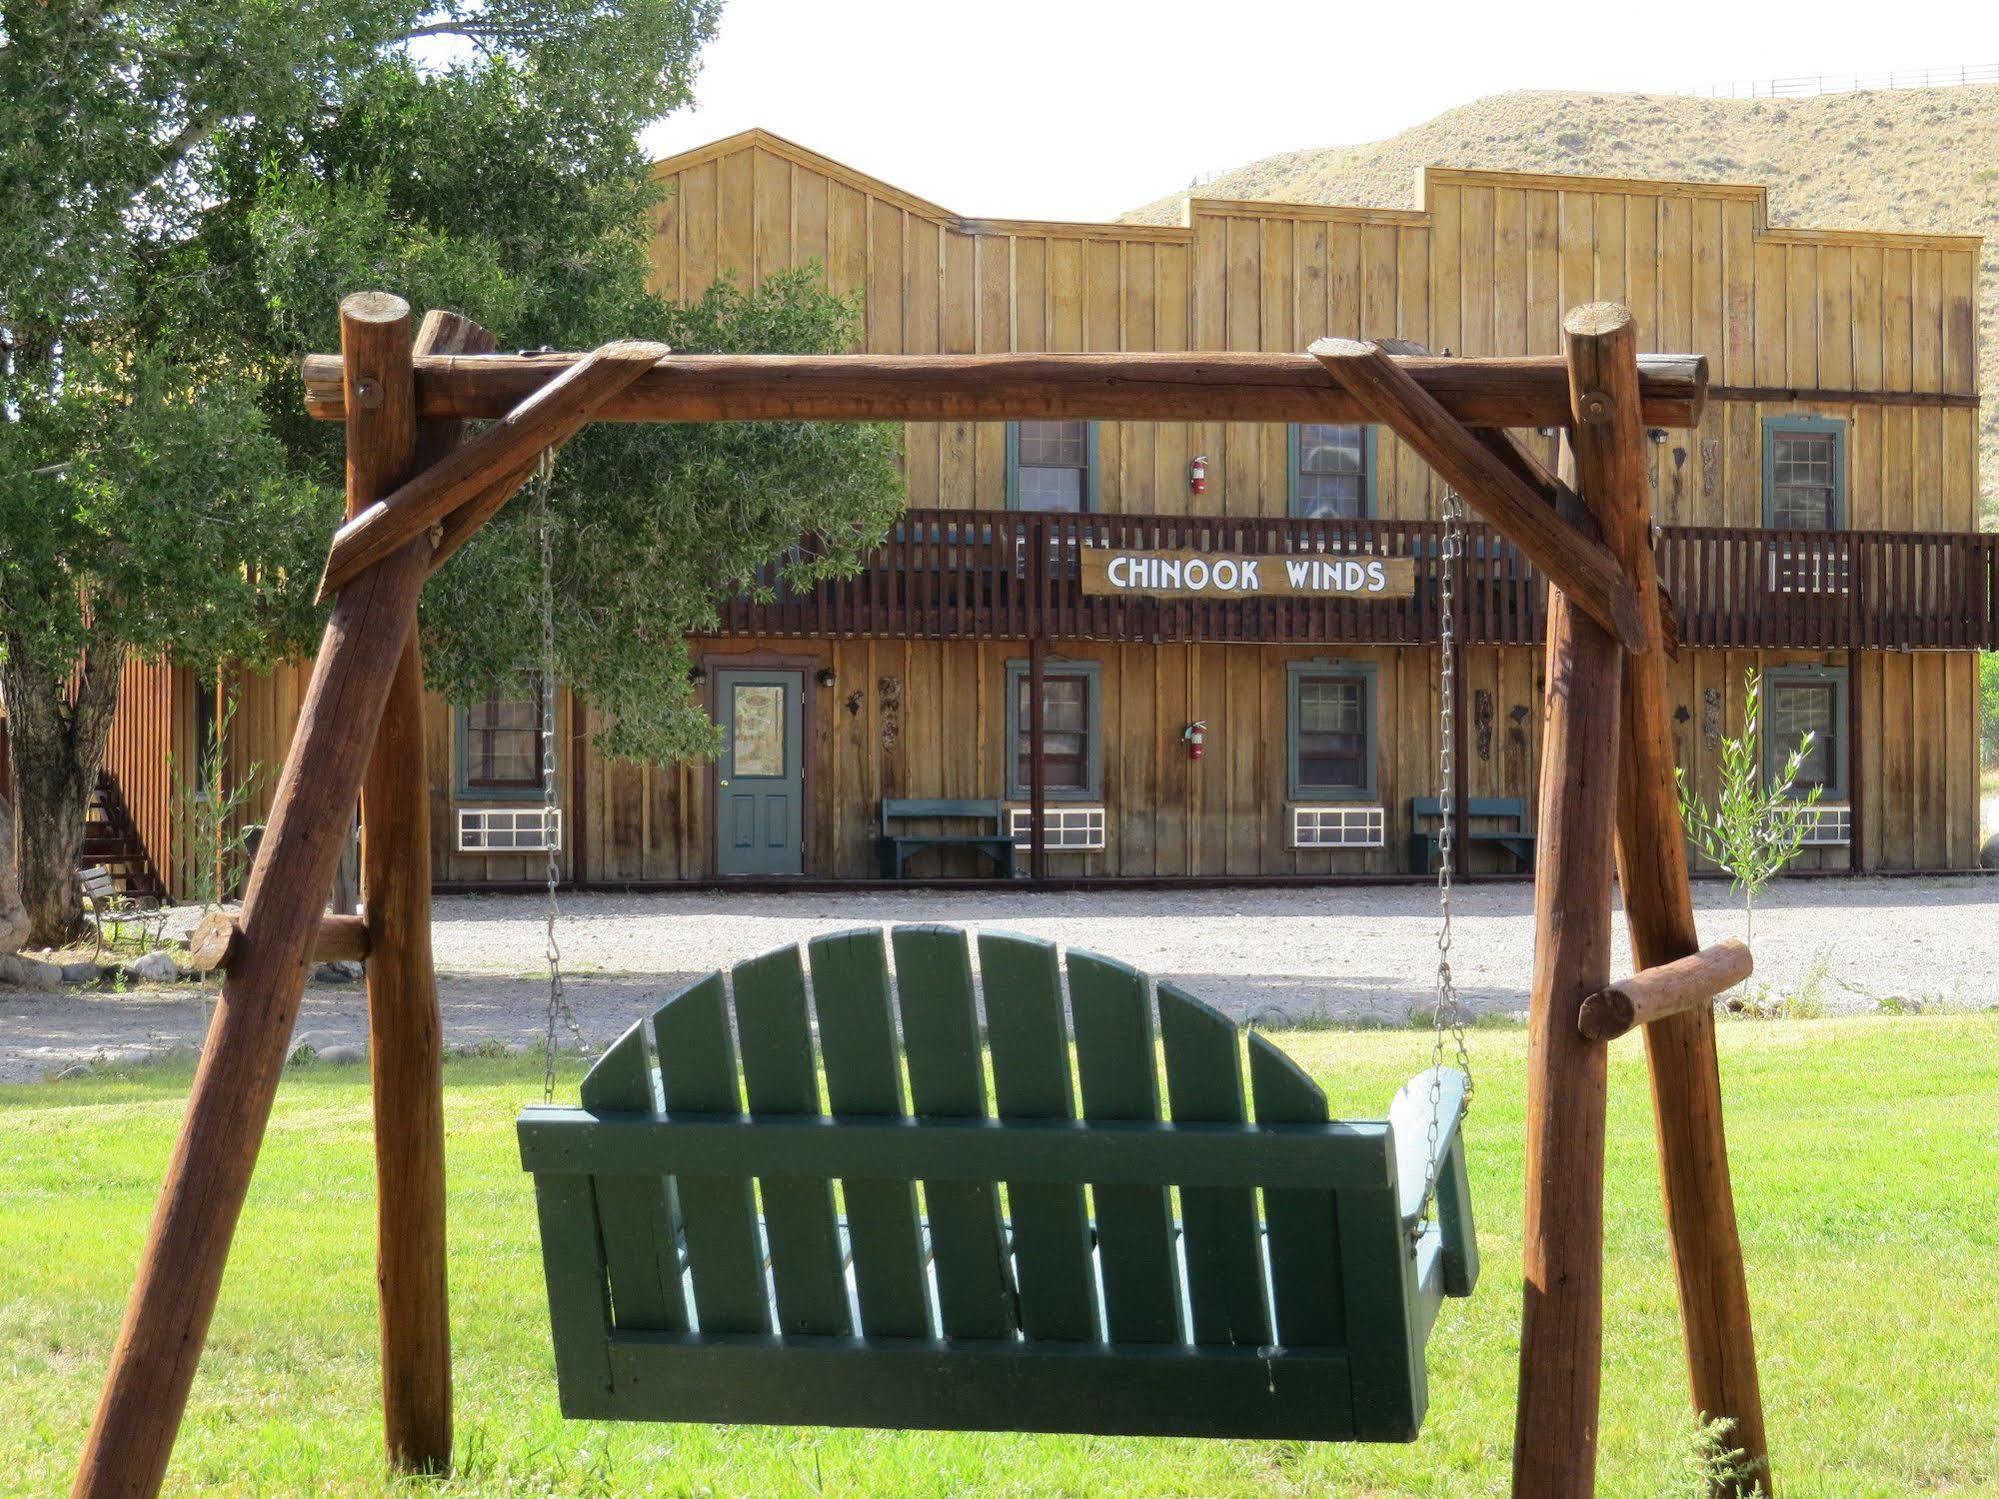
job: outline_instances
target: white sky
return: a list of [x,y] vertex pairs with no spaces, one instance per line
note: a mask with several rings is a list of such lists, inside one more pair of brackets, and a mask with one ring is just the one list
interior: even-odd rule
[[730,0],[697,84],[697,105],[646,131],[645,144],[660,157],[757,124],[965,215],[1098,220],[1188,185],[1190,180],[1290,148],[1377,140],[1481,95],[1525,88],[1667,91],[1804,74],[1999,63],[1999,7],[1992,0],[1780,3],[1769,0],[1683,0],[1669,7],[1637,0],[1530,0],[1524,5],[1413,0],[1358,5],[1339,0],[1054,0]]

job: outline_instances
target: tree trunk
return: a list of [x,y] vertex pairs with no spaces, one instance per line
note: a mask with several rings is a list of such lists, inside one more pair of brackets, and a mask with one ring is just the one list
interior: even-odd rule
[[29,921],[21,896],[20,883],[14,856],[15,836],[15,820],[11,802],[0,796],[0,953],[12,953],[20,947],[28,932]]
[[8,636],[5,662],[0,664],[0,687],[4,687],[17,828],[15,842],[19,892],[27,917],[26,946],[60,946],[79,934],[85,927],[77,875],[89,800],[102,764],[122,672],[123,648],[109,639],[95,639],[85,653],[73,682],[35,670],[29,644]]

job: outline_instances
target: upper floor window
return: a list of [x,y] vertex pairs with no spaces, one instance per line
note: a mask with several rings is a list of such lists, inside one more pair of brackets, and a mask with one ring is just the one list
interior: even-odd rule
[[[1044,794],[1053,799],[1092,799],[1099,795],[1101,755],[1099,711],[1101,667],[1096,662],[1049,661],[1044,667],[1041,729]],[[1029,797],[1033,783],[1032,674],[1028,662],[1008,662],[1007,734],[1010,747],[1008,796],[1017,799]]]
[[1097,441],[1095,424],[1085,421],[1022,421],[1008,425],[1008,504],[1014,510],[1076,513],[1094,510],[1097,504]]
[[525,690],[495,690],[457,710],[458,790],[462,797],[524,797],[542,792],[544,768],[539,677],[522,684]]
[[1372,664],[1337,661],[1299,661],[1287,665],[1289,795],[1296,800],[1372,798],[1376,793],[1376,672]]
[[1376,443],[1374,428],[1364,425],[1300,423],[1290,427],[1290,481],[1289,512],[1293,517],[1312,519],[1352,519],[1369,517],[1374,508]]
[[1778,529],[1837,530],[1846,524],[1845,422],[1816,416],[1783,416],[1764,419],[1763,508],[1765,525]]
[[1805,737],[1811,735],[1792,794],[1804,795],[1817,788],[1825,799],[1840,800],[1847,796],[1846,771],[1848,752],[1846,672],[1837,669],[1813,667],[1773,667],[1763,671],[1763,715],[1762,746],[1766,779],[1774,784]]

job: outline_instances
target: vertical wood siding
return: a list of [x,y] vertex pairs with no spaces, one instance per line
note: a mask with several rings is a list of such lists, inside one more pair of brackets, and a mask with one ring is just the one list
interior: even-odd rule
[[[1648,347],[1708,352],[1716,386],[1975,394],[1975,242],[1959,237],[1770,228],[1762,189],[1442,170],[1424,173],[1420,210],[1361,209],[1192,199],[1186,226],[1045,224],[968,220],[759,131],[660,164],[667,193],[652,251],[656,285],[667,296],[694,296],[726,268],[747,280],[819,260],[833,289],[864,297],[863,347],[876,352],[1214,349],[1292,351],[1323,335],[1405,338],[1470,356],[1558,352],[1562,310],[1595,297],[1628,301]],[[1816,399],[1812,401],[1713,401],[1699,430],[1674,434],[1654,452],[1659,520],[1670,525],[1761,525],[1761,419],[1804,412],[1849,422],[1850,527],[1975,530],[1976,410]],[[1198,452],[1212,460],[1203,509],[1231,515],[1283,515],[1289,498],[1285,428],[1249,423],[1102,423],[1102,508],[1169,515],[1187,510],[1186,464]],[[1003,427],[989,424],[909,424],[905,459],[912,506],[999,508],[1005,504]],[[1434,516],[1438,496],[1427,472],[1391,435],[1380,443],[1379,513],[1396,519]]]
[[192,672],[163,661],[147,661],[128,656],[121,679],[119,699],[106,745],[104,767],[117,781],[154,865],[172,888],[185,877],[173,839],[173,770],[177,767],[190,777],[193,760]]

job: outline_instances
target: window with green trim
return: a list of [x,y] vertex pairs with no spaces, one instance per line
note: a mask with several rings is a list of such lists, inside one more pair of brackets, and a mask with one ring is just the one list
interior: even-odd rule
[[1288,742],[1288,792],[1294,800],[1364,799],[1376,796],[1377,672],[1371,663],[1318,661],[1287,664]]
[[[1101,741],[1099,712],[1101,668],[1100,663],[1050,660],[1044,666],[1042,708],[1042,757],[1045,794],[1051,799],[1086,800],[1100,796]],[[1008,796],[1017,799],[1030,796],[1032,783],[1031,669],[1025,660],[1007,663]]]
[[1007,474],[1009,508],[1024,511],[1079,513],[1097,508],[1097,445],[1095,424],[1085,421],[1022,421],[1009,424]]
[[1801,796],[1818,787],[1824,800],[1842,800],[1848,795],[1847,770],[1849,755],[1847,673],[1842,669],[1810,667],[1766,668],[1762,675],[1763,755],[1767,783],[1774,785],[1782,775],[1789,758],[1809,734],[1811,743],[1804,754],[1792,794]]
[[540,726],[542,708],[539,677],[525,682],[521,690],[495,690],[456,711],[455,738],[458,794],[468,798],[518,798],[541,794],[544,774],[543,745]]
[[1838,419],[1793,415],[1765,418],[1763,466],[1764,524],[1778,529],[1833,530],[1845,525],[1846,469],[1846,423]]
[[1374,506],[1376,455],[1375,429],[1368,425],[1299,423],[1290,426],[1289,514],[1298,519],[1359,519],[1372,515]]

